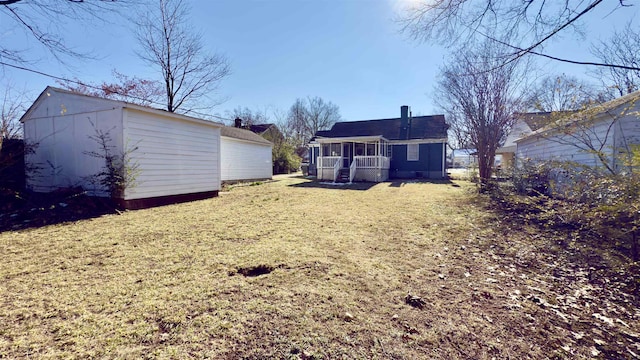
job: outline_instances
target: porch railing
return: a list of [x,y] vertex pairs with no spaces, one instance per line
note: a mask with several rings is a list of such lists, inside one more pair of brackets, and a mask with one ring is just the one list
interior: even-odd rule
[[356,173],[357,168],[356,163],[356,162],[355,160],[351,162],[350,169],[349,182],[352,183]]
[[334,168],[336,163],[338,163],[342,161],[342,157],[340,156],[325,156],[321,157],[318,157],[318,164],[317,168]]
[[354,156],[354,163],[356,164],[356,168],[365,168],[386,169],[390,169],[390,158],[383,156]]

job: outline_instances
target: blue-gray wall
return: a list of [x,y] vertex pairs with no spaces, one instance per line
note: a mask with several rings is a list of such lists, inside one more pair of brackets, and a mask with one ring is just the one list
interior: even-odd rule
[[393,145],[390,169],[390,177],[395,178],[442,178],[443,156],[443,143],[435,143],[431,144],[419,144],[419,161],[407,161],[407,145]]

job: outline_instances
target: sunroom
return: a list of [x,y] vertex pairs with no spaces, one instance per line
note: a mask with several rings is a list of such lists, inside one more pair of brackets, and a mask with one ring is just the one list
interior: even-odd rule
[[317,152],[316,164],[317,170],[317,178],[323,180],[351,182],[356,181],[380,182],[388,180],[391,156],[391,146],[388,140],[381,136],[358,136],[360,137],[316,138],[313,146]]

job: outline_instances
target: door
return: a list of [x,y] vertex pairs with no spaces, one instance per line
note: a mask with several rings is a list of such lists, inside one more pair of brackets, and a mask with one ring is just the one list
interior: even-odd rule
[[342,144],[343,148],[343,162],[342,167],[345,168],[349,168],[353,159],[352,148],[352,144],[350,143],[344,143]]

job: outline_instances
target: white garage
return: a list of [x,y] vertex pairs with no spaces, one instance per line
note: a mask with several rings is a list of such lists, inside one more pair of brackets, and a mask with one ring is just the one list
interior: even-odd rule
[[92,196],[111,196],[106,187],[91,181],[92,175],[104,170],[105,159],[89,155],[102,152],[95,136],[99,132],[108,134],[108,145],[114,154],[128,153],[130,163],[136,165],[137,169],[134,185],[126,189],[115,199],[127,208],[139,208],[217,196],[221,182],[220,151],[220,131],[222,124],[128,103],[85,95],[51,87],[47,87],[21,119],[24,126],[25,144],[36,144],[33,153],[26,155],[25,160],[29,167],[38,170],[27,175],[27,187],[38,192],[49,192],[60,188],[81,186]]
[[272,143],[258,135],[250,131],[234,127],[222,127],[221,132],[221,171],[222,181],[227,182],[237,182],[263,180],[272,178],[273,169],[272,156]]

